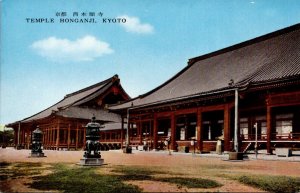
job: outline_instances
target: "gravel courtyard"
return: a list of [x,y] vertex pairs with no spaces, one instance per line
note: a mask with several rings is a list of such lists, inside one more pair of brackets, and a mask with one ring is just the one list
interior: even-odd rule
[[[143,152],[135,151],[131,154],[125,154],[118,150],[114,150],[112,151],[105,151],[101,152],[102,158],[104,159],[105,165],[100,167],[121,166],[149,166],[163,169],[167,168],[168,171],[191,176],[209,178],[217,181],[224,185],[220,187],[202,190],[203,189],[192,189],[179,187],[175,185],[171,185],[166,183],[147,181],[137,181],[127,182],[140,187],[145,192],[192,192],[197,191],[214,192],[218,191],[225,192],[262,192],[262,190],[242,184],[234,180],[222,177],[222,175],[233,174],[264,175],[272,175],[281,176],[300,177],[300,161],[271,161],[250,159],[242,161],[225,161],[223,157],[195,156],[191,154],[179,154],[174,153],[170,155],[166,152]],[[0,162],[16,163],[23,162],[39,162],[45,164],[45,165],[55,163],[65,163],[70,165],[78,163],[82,156],[84,151],[62,151],[44,150],[44,152],[47,157],[41,158],[28,158],[30,150],[16,150],[12,148],[7,148],[5,149],[0,149]],[[36,191],[39,192],[39,190],[30,189],[23,183],[27,181],[24,179],[18,179],[10,181],[1,181],[2,190],[3,192],[3,187],[9,187],[11,191],[20,192]],[[206,168],[202,170],[201,168]]]

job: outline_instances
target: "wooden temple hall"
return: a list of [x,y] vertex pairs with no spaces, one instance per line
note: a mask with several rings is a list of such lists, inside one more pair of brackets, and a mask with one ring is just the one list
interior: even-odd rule
[[265,149],[269,154],[278,147],[300,148],[300,23],[293,26],[210,53],[189,60],[187,66],[166,82],[149,92],[132,99],[124,91],[117,75],[99,83],[70,94],[66,95],[64,99],[43,111],[23,120],[7,125],[7,127],[13,127],[15,132],[15,144],[21,147],[29,148],[32,132],[38,125],[44,134],[43,141],[44,149],[80,149],[84,147],[85,141],[85,131],[84,127],[94,114],[99,123],[103,124],[100,143],[104,146],[110,148],[120,148],[126,145],[135,147],[143,145],[149,149],[161,150],[184,151],[192,148],[199,152],[207,152],[216,151],[216,145],[221,142],[223,151],[242,151],[253,150],[256,140],[260,149]]
[[18,148],[30,148],[32,137],[32,132],[38,127],[43,131],[43,149],[53,149],[57,150],[62,149],[81,149],[85,147],[85,125],[90,122],[91,118],[95,116],[97,122],[107,125],[108,128],[121,128],[121,119],[120,115],[110,112],[106,109],[107,105],[118,103],[130,99],[126,92],[122,88],[117,74],[115,76],[91,86],[72,93],[65,96],[62,100],[50,107],[32,116],[16,122],[7,125],[7,127],[13,127],[15,134],[15,140],[14,142]]
[[[122,127],[128,129],[129,137],[126,143],[131,145],[146,144],[153,149],[164,149],[169,148],[174,151],[183,151],[188,148],[195,148],[197,152],[205,152],[216,151],[217,140],[222,140],[224,152],[233,150],[245,152],[253,148],[257,137],[258,149],[266,149],[269,154],[277,147],[300,148],[300,23],[293,26],[201,56],[190,59],[187,66],[166,82],[145,94],[121,104],[109,106],[110,111],[120,114],[124,118],[130,121]],[[166,147],[165,139],[169,140],[169,147]]]

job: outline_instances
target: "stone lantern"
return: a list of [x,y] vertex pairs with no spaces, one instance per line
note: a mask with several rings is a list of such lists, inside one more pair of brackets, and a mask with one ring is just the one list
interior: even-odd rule
[[100,147],[100,141],[99,143],[100,137],[100,128],[104,128],[98,123],[96,123],[95,118],[96,117],[93,117],[90,123],[89,123],[85,126],[86,130],[86,142],[85,151],[83,157],[83,159],[81,159],[79,165],[94,166],[99,166],[103,164],[104,160],[102,158],[101,160]]
[[32,147],[30,155],[30,157],[45,157],[43,152],[42,151],[42,140],[43,134],[41,130],[40,130],[38,126],[32,133]]

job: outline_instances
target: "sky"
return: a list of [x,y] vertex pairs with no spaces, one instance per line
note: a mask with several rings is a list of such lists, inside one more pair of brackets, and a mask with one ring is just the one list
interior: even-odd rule
[[[124,89],[131,97],[135,97],[151,90],[165,82],[187,65],[188,59],[212,52],[298,23],[300,19],[300,0],[294,0],[172,0],[88,0],[71,0],[67,1],[57,0],[0,0],[1,16],[1,28],[0,114],[0,125],[6,124],[21,120],[43,110],[61,100],[67,94],[97,83],[118,74]],[[87,21],[92,23],[82,23]]]

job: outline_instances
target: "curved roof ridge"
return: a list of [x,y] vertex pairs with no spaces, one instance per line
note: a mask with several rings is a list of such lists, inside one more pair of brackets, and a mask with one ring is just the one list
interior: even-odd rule
[[300,23],[298,23],[282,29],[280,29],[275,31],[264,35],[241,42],[228,47],[226,47],[210,53],[195,57],[189,59],[188,64],[188,65],[192,65],[197,62],[201,60],[202,60],[218,55],[238,49],[264,41],[293,31],[300,29]]
[[[100,87],[100,88],[93,92],[85,96],[84,97],[77,100],[72,103],[69,103],[71,104],[65,106],[65,107],[69,107],[73,105],[75,106],[79,105],[83,103],[86,102],[86,101],[84,101],[86,99],[95,94],[96,93],[97,93],[102,90],[107,86],[109,87],[113,85],[111,84],[110,86],[109,84],[114,82],[112,81],[107,81],[107,82]],[[101,95],[101,93],[99,94],[97,94],[97,96]],[[79,102],[82,101],[84,102]]]
[[[53,105],[35,114],[31,116],[25,118],[20,121],[16,121],[19,122],[25,121],[29,119],[30,119],[35,116],[46,111],[51,109],[52,108],[56,106],[64,100],[63,98],[62,100],[61,100]],[[56,111],[54,109],[51,111]]]
[[175,79],[185,71],[191,67],[189,64],[188,66],[184,67],[184,68],[169,79],[162,84],[155,88],[147,92],[136,97],[129,99],[131,100],[124,101],[118,104],[112,104],[108,106],[111,107],[112,107],[121,105],[132,102],[138,99],[141,99],[149,95],[163,87],[173,80]]
[[[130,107],[130,102],[137,106],[145,106],[159,102],[170,101],[206,93],[207,94],[219,91],[225,91],[230,88],[243,88],[247,87],[251,84],[262,80],[267,82],[277,78],[290,77],[299,73],[300,69],[299,64],[300,60],[299,51],[300,47],[299,42],[300,24],[297,24],[244,42],[215,52],[190,59],[188,65],[164,83],[144,94],[124,103],[109,107],[112,110],[122,109]],[[230,86],[230,80],[236,81]]]
[[190,65],[189,65],[185,67],[177,73],[172,77],[166,81],[162,84],[155,88],[149,91],[144,94],[137,96],[139,97],[137,97],[133,99],[139,98],[143,98],[158,90],[166,85],[170,82],[177,78],[179,76],[183,73],[192,66]]
[[[21,122],[33,120],[37,120],[48,116],[52,114],[62,108],[71,106],[73,104],[97,92],[99,92],[99,90],[103,89],[104,86],[112,81],[119,80],[118,76],[117,74],[105,80],[80,90],[67,95],[62,99],[58,102],[43,110],[33,115],[20,120]],[[80,96],[79,99],[76,100],[76,95],[92,89],[98,88],[96,87],[101,87],[99,88],[86,96]],[[75,99],[73,98],[71,97],[75,97]]]
[[[147,92],[132,99],[131,101],[139,98],[141,99],[149,95],[163,87],[183,73],[198,61],[206,59],[211,57],[215,55],[220,55],[220,54],[236,50],[236,49],[249,46],[272,38],[286,34],[288,32],[294,31],[298,29],[300,29],[300,23],[293,25],[286,28],[275,31],[249,40],[230,46],[217,51],[213,52],[197,57],[189,59],[188,64],[188,65],[169,79],[162,84],[155,88]],[[249,76],[237,83],[235,84],[241,85],[245,83],[252,78],[257,75],[263,66],[260,67],[260,68],[256,70],[254,74],[249,74]]]
[[79,90],[72,93],[70,93],[66,95],[65,95],[64,99],[65,98],[76,95],[77,94],[78,94],[91,89],[99,86],[105,84],[114,79],[118,79],[118,75],[116,73],[114,76],[100,82],[95,84]]

